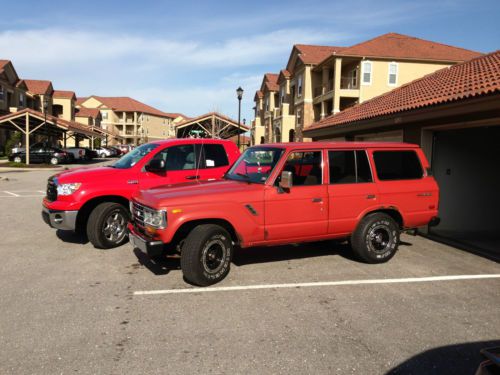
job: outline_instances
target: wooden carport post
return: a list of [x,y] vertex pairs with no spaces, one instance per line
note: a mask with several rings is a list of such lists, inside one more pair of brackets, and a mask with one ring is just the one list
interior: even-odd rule
[[30,134],[29,127],[29,116],[27,112],[25,115],[25,139],[26,159],[26,164],[29,165],[30,163],[30,153],[29,138]]
[[63,134],[63,140],[64,148],[67,148],[67,131],[64,131]]

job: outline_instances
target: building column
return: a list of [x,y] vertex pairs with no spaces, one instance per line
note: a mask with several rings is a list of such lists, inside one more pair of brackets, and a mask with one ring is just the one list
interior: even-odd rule
[[342,58],[337,58],[335,59],[335,63],[334,70],[335,68],[334,81],[334,85],[333,106],[333,112],[334,114],[340,112],[340,94],[341,80],[341,76]]

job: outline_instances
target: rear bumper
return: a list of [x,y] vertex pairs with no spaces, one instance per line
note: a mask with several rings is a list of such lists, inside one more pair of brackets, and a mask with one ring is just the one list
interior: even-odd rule
[[42,209],[42,218],[46,224],[55,229],[68,230],[74,231],[76,228],[76,222],[78,211],[66,211],[50,210],[44,206]]
[[428,225],[430,226],[428,227],[433,227],[439,225],[441,219],[437,216],[432,218]]
[[133,226],[129,224],[128,228],[129,236],[129,241],[133,248],[137,248],[138,249],[145,254],[146,254],[151,258],[160,257],[164,252],[165,247],[163,242],[158,240],[154,241],[146,238],[135,232]]

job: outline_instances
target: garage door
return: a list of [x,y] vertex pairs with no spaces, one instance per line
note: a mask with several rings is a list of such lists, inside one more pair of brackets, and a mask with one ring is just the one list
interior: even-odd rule
[[440,216],[442,220],[439,226],[431,229],[431,233],[459,242],[476,250],[495,257],[500,256],[500,127],[480,128],[444,131],[435,133],[432,162],[432,169],[440,188]]

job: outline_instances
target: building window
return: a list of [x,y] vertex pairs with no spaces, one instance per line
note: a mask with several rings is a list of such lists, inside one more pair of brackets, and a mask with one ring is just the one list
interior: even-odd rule
[[25,105],[24,95],[23,93],[19,93],[19,105],[20,107],[24,107]]
[[372,62],[368,61],[364,61],[362,64],[362,81],[363,85],[371,85],[372,81]]
[[265,111],[269,111],[269,97],[266,97],[265,104]]
[[101,115],[103,120],[107,120],[108,118],[108,113],[105,111],[101,111]]
[[301,74],[298,78],[297,85],[297,97],[301,97],[302,95],[302,76]]
[[391,62],[390,64],[389,62],[388,77],[388,83],[391,87],[392,86],[398,85],[397,84],[398,64],[395,62]]
[[5,91],[4,87],[0,85],[0,100],[2,100],[3,101],[5,97]]
[[281,87],[280,92],[280,105],[284,103],[285,99],[285,88],[283,87]]

